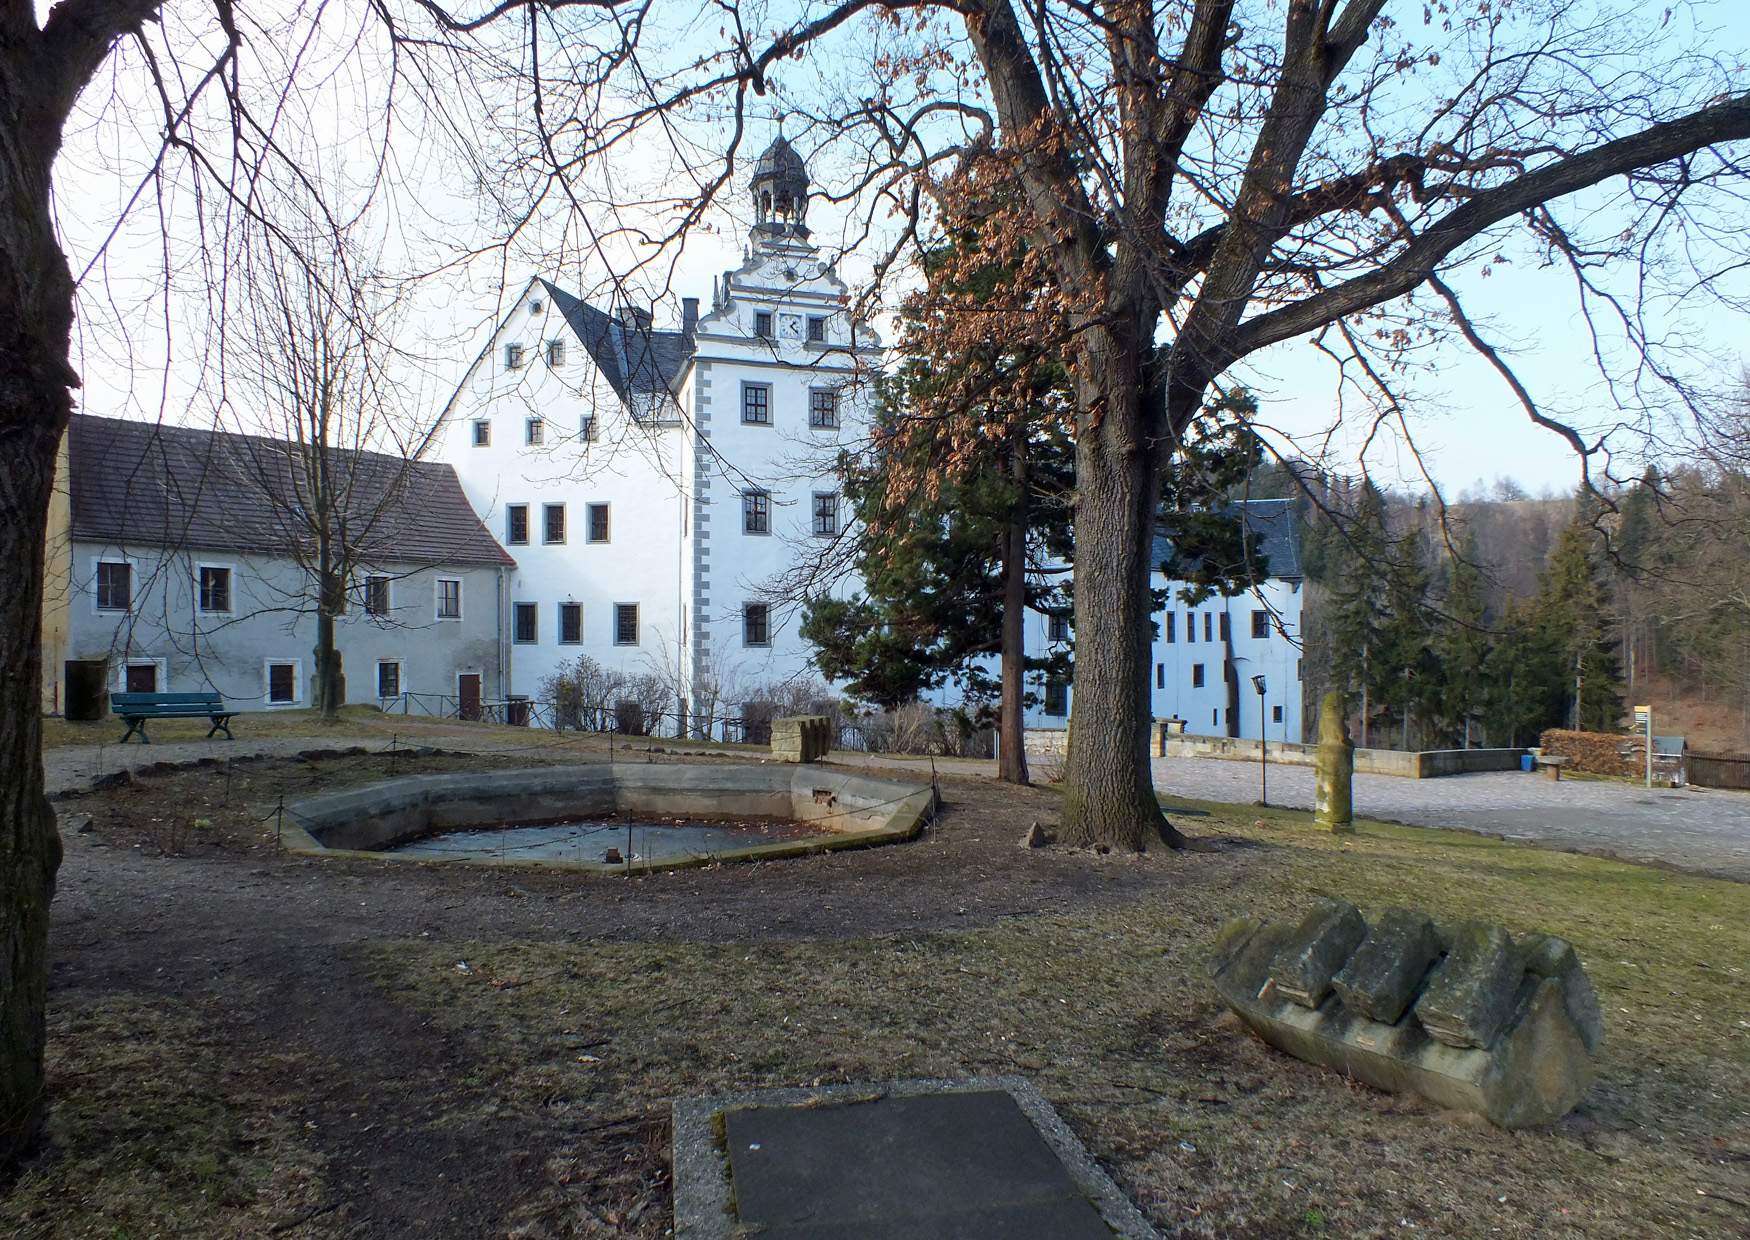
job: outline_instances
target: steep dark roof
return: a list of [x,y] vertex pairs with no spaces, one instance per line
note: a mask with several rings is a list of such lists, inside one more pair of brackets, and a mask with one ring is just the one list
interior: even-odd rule
[[543,278],[540,282],[618,397],[628,403],[636,396],[671,395],[694,346],[691,334],[626,323],[592,306]]
[[[1260,566],[1263,575],[1275,578],[1300,578],[1304,576],[1300,555],[1298,532],[1292,499],[1261,499],[1244,501],[1225,507],[1222,512],[1239,516],[1249,534],[1256,538],[1256,550],[1263,562]],[[1167,533],[1156,531],[1151,563],[1157,572],[1172,551],[1171,539]]]
[[751,178],[754,183],[767,178],[786,178],[807,183],[809,176],[806,164],[787,139],[780,135],[768,147],[756,161]]
[[[309,533],[295,512],[294,456],[285,443],[262,437],[93,416],[74,416],[69,431],[72,537],[78,541],[283,555]],[[515,563],[480,522],[449,465],[371,453],[338,456],[336,468],[352,475],[347,510],[355,544],[384,563],[511,566]]]

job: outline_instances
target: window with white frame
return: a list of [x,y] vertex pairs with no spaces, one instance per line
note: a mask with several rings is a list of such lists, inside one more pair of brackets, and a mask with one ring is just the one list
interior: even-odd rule
[[840,532],[839,523],[839,495],[835,492],[815,492],[813,496],[813,533],[818,536],[828,537],[835,536]]
[[512,504],[506,506],[506,542],[510,545],[523,545],[529,542],[529,512],[527,504]]
[[395,660],[380,660],[377,664],[377,698],[382,699],[396,698],[401,696],[401,663]]
[[460,620],[462,615],[462,580],[454,578],[438,578],[435,583],[436,597],[436,619],[441,620]]
[[230,613],[232,609],[232,570],[229,566],[201,565],[198,569],[198,604],[202,613]]
[[125,612],[132,606],[132,565],[126,561],[105,561],[96,563],[95,581],[96,607],[99,611],[110,611]]
[[504,347],[504,363],[506,368],[512,370],[521,368],[524,358],[524,346],[519,343],[507,343]]
[[770,645],[769,614],[769,605],[762,603],[746,603],[743,610],[744,626],[744,645],[755,647],[763,647]]
[[591,543],[606,543],[610,541],[610,505],[606,503],[592,503],[587,506],[587,541]]
[[480,419],[472,422],[472,442],[475,447],[483,447],[490,446],[491,440],[491,426],[488,420]]
[[566,357],[565,340],[558,338],[546,341],[546,363],[551,368],[558,368],[564,366]]
[[596,417],[592,415],[585,415],[580,419],[579,440],[585,443],[592,443],[596,441],[598,433]]
[[366,614],[373,616],[387,616],[391,610],[390,594],[390,580],[387,576],[373,575],[366,577],[364,585],[364,603]]
[[1054,717],[1062,717],[1068,714],[1068,685],[1058,680],[1051,680],[1046,683],[1043,708],[1046,715]]
[[563,544],[566,540],[566,509],[563,503],[543,505],[543,543],[548,544]]
[[771,311],[756,311],[754,316],[755,336],[761,339],[771,339],[774,334],[773,326],[774,317]]
[[1252,610],[1251,615],[1251,636],[1255,639],[1261,639],[1268,638],[1270,629],[1269,620],[1269,614],[1267,610]]
[[265,700],[270,705],[294,705],[299,702],[301,677],[299,660],[267,660],[264,666]]
[[758,489],[749,489],[743,492],[743,521],[745,534],[765,535],[771,533],[771,497],[768,491]]
[[809,393],[810,423],[811,428],[837,428],[839,424],[839,393],[836,389],[826,388],[811,388]]
[[808,318],[807,340],[811,343],[825,343],[827,336],[827,316],[815,315]]
[[526,418],[525,429],[525,443],[530,446],[541,446],[544,442],[544,419],[537,417]]

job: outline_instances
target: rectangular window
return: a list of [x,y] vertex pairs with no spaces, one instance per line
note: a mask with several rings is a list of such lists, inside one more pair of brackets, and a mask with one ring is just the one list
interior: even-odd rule
[[834,389],[811,388],[809,393],[810,405],[810,426],[816,428],[837,428],[839,424],[839,392]]
[[462,583],[460,579],[446,578],[438,578],[436,582],[436,617],[440,620],[460,620],[462,612]]
[[1224,611],[1219,616],[1219,637],[1224,641],[1231,641],[1231,632],[1230,617],[1228,613]]
[[396,661],[379,661],[377,665],[377,696],[381,699],[394,698],[401,696],[401,664]]
[[544,423],[543,419],[537,417],[527,419],[525,425],[525,443],[530,446],[541,446],[544,442]]
[[1203,622],[1203,641],[1208,642],[1213,640],[1212,633],[1212,613],[1206,611],[1202,616]]
[[771,498],[768,492],[761,490],[748,490],[743,492],[744,534],[770,534]]
[[1045,688],[1044,712],[1047,716],[1062,717],[1068,714],[1068,686],[1059,680],[1047,681]]
[[1155,671],[1156,689],[1164,689],[1164,664],[1157,663]]
[[199,570],[199,607],[202,612],[229,613],[232,609],[232,572],[228,567],[202,566]]
[[548,367],[555,368],[563,366],[565,362],[565,341],[561,339],[553,339],[546,342],[546,359]]
[[131,564],[124,562],[99,562],[96,567],[96,607],[102,611],[127,611],[132,602],[131,578]]
[[1070,619],[1067,615],[1060,613],[1055,613],[1049,616],[1048,627],[1048,639],[1053,642],[1064,642],[1070,640],[1071,630]]
[[610,539],[610,506],[606,503],[592,503],[587,506],[588,527],[587,538],[590,543],[607,543]]
[[506,368],[512,370],[519,369],[523,362],[524,350],[522,344],[508,343],[504,346],[504,359]]
[[1264,639],[1269,637],[1269,614],[1267,610],[1252,610],[1251,615],[1251,636],[1255,639]]
[[743,383],[742,420],[743,424],[762,425],[771,425],[771,388],[769,384]]
[[1283,707],[1279,705],[1272,706],[1272,721],[1276,723],[1283,723]]
[[614,641],[616,645],[637,645],[639,641],[639,609],[637,604],[620,603],[615,605],[615,618]]
[[512,545],[523,545],[529,542],[529,513],[527,504],[507,505],[506,512],[506,543]]
[[566,540],[566,513],[564,504],[547,504],[543,506],[543,542],[547,544],[563,544]]
[[1168,610],[1164,615],[1163,639],[1165,643],[1171,644],[1176,642],[1176,613]]
[[1187,643],[1195,643],[1197,639],[1196,630],[1196,614],[1188,609],[1185,613],[1186,621],[1185,627]]
[[292,704],[297,702],[298,668],[296,662],[269,662],[266,667],[267,689],[267,699],[270,704]]
[[1192,687],[1197,689],[1205,686],[1205,664],[1198,663],[1193,665],[1192,670]]
[[827,334],[827,316],[808,316],[807,338],[810,343],[825,343]]
[[518,602],[513,604],[513,642],[520,644],[535,644],[538,640],[538,611],[537,604]]
[[836,536],[839,532],[839,498],[837,493],[818,493],[813,493],[813,532],[820,536]]
[[564,602],[559,604],[559,643],[569,645],[582,644],[582,605],[574,602]]
[[486,420],[476,420],[473,422],[472,439],[473,445],[477,447],[489,446],[491,442],[491,431],[490,422]]
[[365,581],[364,593],[366,615],[385,616],[390,612],[390,579],[385,576],[368,576]]
[[756,337],[763,339],[771,339],[773,335],[773,325],[774,317],[771,312],[763,311],[756,311],[754,319]]
[[595,442],[597,438],[597,421],[595,416],[583,416],[580,422],[579,437],[582,442],[589,443]]
[[770,642],[769,625],[769,609],[767,604],[759,603],[744,604],[744,644],[748,646],[768,646]]

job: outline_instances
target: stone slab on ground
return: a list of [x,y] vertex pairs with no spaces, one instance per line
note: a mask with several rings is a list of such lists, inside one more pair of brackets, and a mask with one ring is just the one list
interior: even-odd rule
[[1096,1240],[1154,1237],[1157,1233],[1090,1158],[1042,1096],[1022,1078],[1005,1077],[781,1090],[677,1102],[674,1127],[676,1240],[716,1240],[746,1233],[779,1240]]

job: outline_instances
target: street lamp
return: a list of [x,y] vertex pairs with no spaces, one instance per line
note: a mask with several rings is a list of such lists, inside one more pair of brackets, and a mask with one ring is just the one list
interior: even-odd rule
[[1265,705],[1266,679],[1262,673],[1250,677],[1259,698],[1260,706],[1260,798],[1258,804],[1267,807],[1267,733]]

